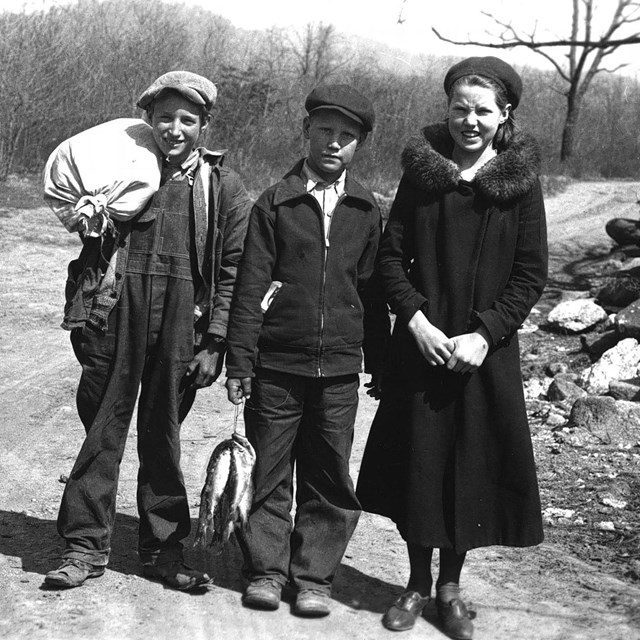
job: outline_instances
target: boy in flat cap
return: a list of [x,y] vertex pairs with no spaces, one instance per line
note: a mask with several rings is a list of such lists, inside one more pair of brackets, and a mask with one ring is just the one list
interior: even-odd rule
[[60,567],[46,575],[45,584],[61,588],[75,587],[103,574],[108,561],[115,513],[119,467],[138,392],[141,388],[137,419],[139,466],[137,495],[140,520],[138,549],[145,576],[185,591],[209,581],[207,575],[184,565],[182,541],[190,532],[190,514],[180,462],[180,425],[190,408],[198,388],[211,385],[221,373],[230,302],[250,211],[250,200],[238,176],[223,165],[223,154],[196,146],[208,125],[217,90],[207,78],[185,71],[174,71],[161,76],[142,93],[137,105],[143,109],[163,161],[160,187],[146,208],[129,222],[114,221],[112,235],[99,239],[105,276],[96,278],[86,266],[95,239],[85,238],[80,259],[70,264],[64,327],[71,329],[71,342],[83,370],[77,393],[77,407],[87,435],[65,487],[58,518],[58,530],[66,544]]
[[[265,190],[253,207],[229,321],[227,365],[228,399],[237,405],[246,399],[244,415],[247,435],[256,450],[255,493],[247,531],[240,540],[245,560],[243,574],[249,581],[242,599],[245,606],[270,610],[279,608],[282,588],[288,581],[297,592],[293,613],[310,617],[328,615],[331,584],[361,511],[348,470],[357,404],[363,340],[363,303],[360,297],[372,273],[381,230],[381,217],[373,196],[347,173],[347,167],[373,127],[374,115],[370,101],[348,85],[332,85],[315,88],[306,99],[302,133],[309,142],[309,152],[276,184]],[[295,523],[291,519],[294,463],[297,481]]]

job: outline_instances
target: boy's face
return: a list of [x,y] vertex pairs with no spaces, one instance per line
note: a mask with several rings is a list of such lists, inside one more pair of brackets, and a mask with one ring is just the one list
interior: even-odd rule
[[325,180],[330,182],[338,178],[351,161],[356,151],[365,138],[359,124],[340,112],[329,109],[322,109],[305,118],[303,124],[303,131],[305,136],[309,141],[309,151],[308,162],[312,169]]
[[150,118],[154,139],[164,156],[169,160],[170,164],[179,165],[188,157],[196,145],[201,134],[208,124],[208,118],[203,117],[202,108],[175,92],[169,92],[156,99],[153,103]]

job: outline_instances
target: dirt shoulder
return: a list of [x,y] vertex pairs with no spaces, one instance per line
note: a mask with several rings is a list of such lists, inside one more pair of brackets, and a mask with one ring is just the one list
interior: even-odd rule
[[[189,595],[169,590],[142,578],[135,551],[137,531],[135,496],[137,465],[133,424],[121,470],[118,509],[111,564],[103,577],[71,591],[53,591],[42,588],[43,575],[57,564],[60,547],[55,521],[63,486],[59,476],[68,474],[84,434],[75,412],[75,390],[79,373],[66,334],[59,326],[67,262],[78,252],[78,242],[30,195],[38,187],[26,182],[12,186],[25,197],[0,203],[0,493],[0,638],[31,640],[181,638],[249,639],[348,638],[359,640],[392,637],[380,624],[381,614],[406,583],[408,567],[403,544],[392,524],[383,518],[364,514],[348,549],[335,585],[333,614],[324,620],[301,620],[291,615],[288,599],[276,613],[248,611],[241,606],[240,556],[236,546],[217,556],[189,548],[186,553],[192,565],[206,568],[215,583],[205,592]],[[640,585],[613,566],[589,557],[585,529],[568,530],[564,536],[549,528],[546,543],[532,549],[489,548],[471,552],[463,576],[464,594],[478,612],[475,637],[479,640],[623,640],[640,639]],[[547,202],[553,275],[541,310],[564,290],[578,287],[586,253],[608,251],[603,222],[614,216],[638,217],[638,183],[579,183]],[[216,443],[230,433],[234,414],[219,383],[200,394],[183,430],[183,464],[195,522],[207,460]],[[563,461],[554,451],[547,432],[533,428],[544,507],[557,503],[560,483],[569,483],[582,457],[567,451]],[[367,433],[377,403],[362,392],[354,449],[353,476],[357,475]],[[434,610],[428,609],[425,619],[402,638],[444,638],[434,625]],[[638,449],[621,457],[613,471],[638,474]],[[611,473],[611,462],[595,461],[603,466],[588,473]]]

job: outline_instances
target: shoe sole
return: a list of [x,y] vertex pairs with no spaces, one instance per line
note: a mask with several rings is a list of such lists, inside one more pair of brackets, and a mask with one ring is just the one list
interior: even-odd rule
[[331,612],[327,610],[311,609],[300,609],[294,608],[294,614],[299,617],[310,618],[319,618],[328,616]]
[[144,575],[145,578],[151,581],[161,584],[167,588],[178,591],[190,591],[200,589],[206,589],[211,580],[195,581],[192,583],[180,584],[176,582],[172,582],[170,578],[153,575]]
[[266,611],[274,611],[278,609],[280,605],[280,601],[276,602],[250,598],[243,598],[242,601],[243,605],[249,608],[254,609]]

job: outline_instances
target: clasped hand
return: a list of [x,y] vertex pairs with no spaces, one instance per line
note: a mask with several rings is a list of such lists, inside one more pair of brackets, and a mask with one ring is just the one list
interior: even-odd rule
[[463,334],[449,338],[439,329],[432,324],[420,310],[412,318],[408,325],[409,330],[415,340],[420,352],[430,366],[436,366],[445,365],[449,370],[460,373],[475,371],[483,362],[488,351],[490,337],[483,326],[474,332]]

